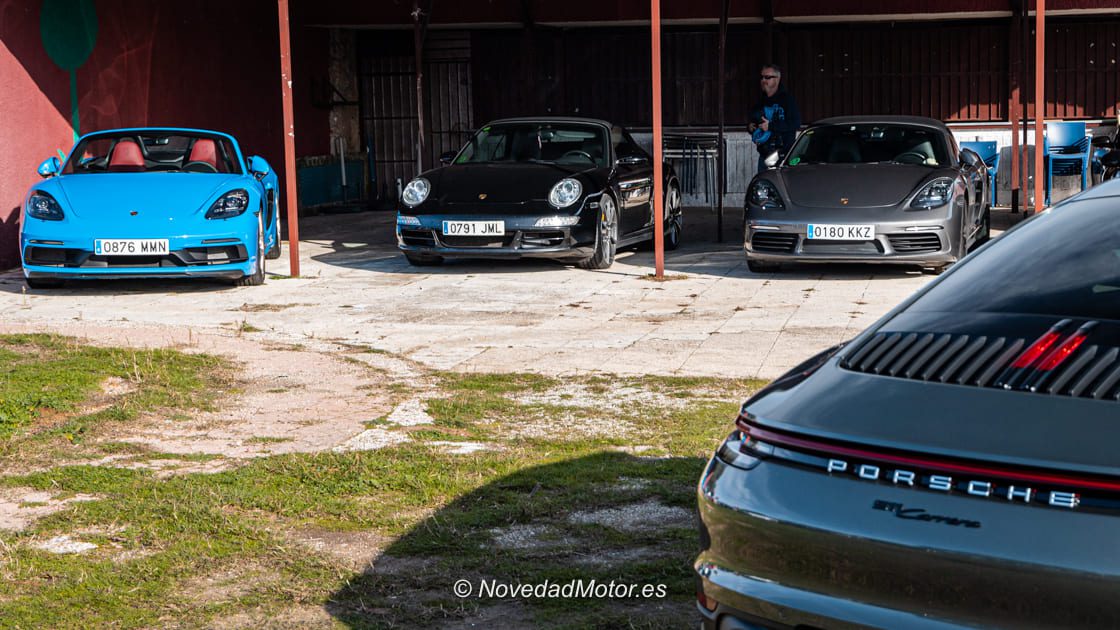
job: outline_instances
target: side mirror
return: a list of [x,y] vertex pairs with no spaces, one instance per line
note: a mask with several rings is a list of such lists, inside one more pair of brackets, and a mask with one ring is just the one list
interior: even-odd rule
[[453,161],[458,152],[455,151],[450,151],[440,154],[439,160],[442,164],[446,165],[450,165]]
[[1098,136],[1094,136],[1091,141],[1092,146],[1102,148],[1113,148],[1113,143],[1110,137],[1106,135],[1100,135]]
[[52,156],[41,163],[38,168],[38,173],[41,178],[48,178],[58,175],[61,170],[61,164],[59,158]]
[[648,163],[648,159],[642,156],[626,156],[618,159],[616,164],[634,166]]
[[257,179],[261,179],[268,175],[271,172],[271,168],[268,162],[264,159],[258,156],[251,156],[249,159],[249,170]]
[[960,155],[960,161],[971,167],[976,166],[982,162],[982,160],[979,155],[970,149],[962,149]]

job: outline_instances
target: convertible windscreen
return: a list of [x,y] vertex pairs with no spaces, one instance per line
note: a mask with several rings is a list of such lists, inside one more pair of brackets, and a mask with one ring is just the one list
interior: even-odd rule
[[173,133],[161,134],[130,133],[126,134],[100,135],[86,138],[73,151],[62,174],[168,172],[225,173],[240,174],[241,170],[232,143],[224,137]]
[[608,155],[606,129],[591,125],[571,125],[540,123],[520,123],[484,127],[473,137],[455,160],[455,164],[506,162],[510,163],[547,162],[603,167],[607,165]]
[[935,166],[948,166],[950,162],[948,149],[939,131],[917,126],[890,124],[839,124],[810,128],[801,136],[787,157],[787,165],[794,166],[809,164],[877,163],[896,163]]

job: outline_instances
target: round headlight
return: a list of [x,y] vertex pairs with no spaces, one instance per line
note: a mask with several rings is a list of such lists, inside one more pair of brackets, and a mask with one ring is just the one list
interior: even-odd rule
[[582,185],[578,180],[571,178],[565,178],[553,186],[549,195],[549,200],[550,204],[557,208],[564,208],[570,206],[578,200],[582,193]]
[[430,192],[430,183],[424,178],[420,177],[414,179],[407,184],[402,193],[402,201],[407,205],[411,207],[417,206],[426,200]]

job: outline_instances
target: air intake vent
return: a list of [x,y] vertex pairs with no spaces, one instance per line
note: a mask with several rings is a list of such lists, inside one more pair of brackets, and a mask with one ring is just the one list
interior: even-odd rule
[[904,254],[935,252],[941,250],[941,244],[940,237],[934,233],[919,233],[915,234],[905,234],[889,235],[888,239],[892,247],[897,253]]
[[756,232],[752,239],[752,249],[761,252],[786,253],[792,253],[796,246],[798,235],[790,233],[774,233]]
[[1089,325],[1072,334],[1065,330],[1065,321],[1049,331],[1065,336],[1046,352],[1036,351],[1034,359],[1030,354],[1041,342],[1020,338],[911,332],[878,333],[849,352],[840,363],[841,368],[859,372],[914,380],[981,387],[988,387],[1103,400],[1120,400],[1120,348],[1081,344],[1077,338]]

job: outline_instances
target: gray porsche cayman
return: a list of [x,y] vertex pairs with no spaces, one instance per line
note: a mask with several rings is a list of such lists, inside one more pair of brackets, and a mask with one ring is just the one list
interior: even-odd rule
[[749,185],[745,206],[745,251],[751,271],[772,271],[784,262],[856,262],[910,264],[938,271],[967,254],[969,248],[987,238],[989,230],[988,182],[986,167],[976,152],[960,149],[948,128],[938,120],[916,117],[858,117],[828,118],[806,128],[777,168],[761,172]]
[[758,628],[1120,628],[1120,344],[1120,180],[1099,185],[1018,226],[974,253],[849,343],[815,356],[745,401],[733,431],[708,464],[698,488],[701,553],[695,564],[704,629]]

